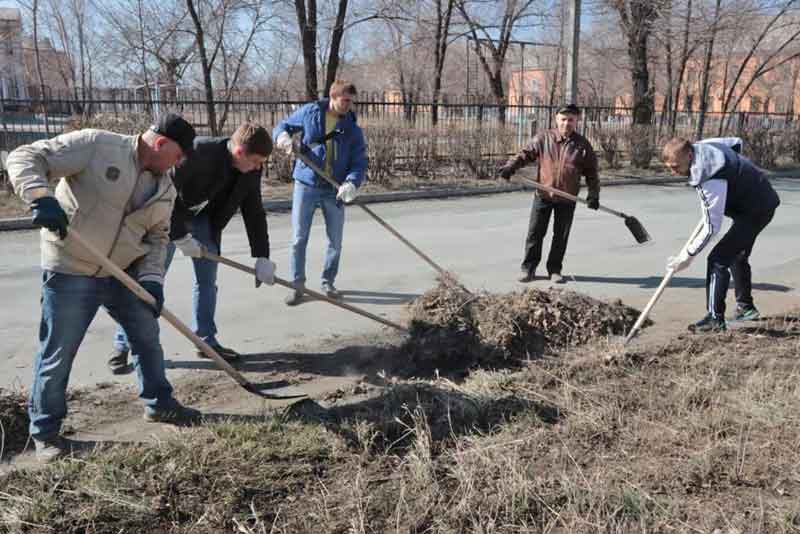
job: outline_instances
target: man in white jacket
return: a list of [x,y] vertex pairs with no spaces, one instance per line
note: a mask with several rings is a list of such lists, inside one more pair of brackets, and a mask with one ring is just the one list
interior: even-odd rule
[[754,320],[760,316],[753,302],[751,274],[749,259],[757,236],[771,221],[780,202],[778,195],[762,172],[748,159],[740,155],[743,140],[736,138],[717,138],[704,140],[694,144],[685,139],[675,137],[663,147],[663,160],[675,175],[689,176],[689,185],[695,187],[700,201],[702,229],[679,255],[668,259],[667,269],[677,272],[686,268],[720,230],[724,215],[733,219],[732,226],[708,255],[706,288],[707,314],[703,319],[689,326],[689,330],[695,332],[724,331],[726,327],[725,316],[725,300],[731,277],[734,282],[737,305],[736,320]]
[[[67,411],[66,392],[71,368],[87,328],[102,305],[118,323],[124,326],[137,356],[134,362],[146,421],[180,424],[196,420],[201,413],[179,404],[166,377],[157,319],[164,301],[163,288],[164,267],[175,188],[165,172],[183,159],[192,149],[194,130],[182,117],[168,113],[141,135],[129,136],[98,130],[80,130],[17,148],[8,157],[8,173],[18,195],[32,206],[33,222],[41,227],[42,277],[40,344],[35,360],[33,381],[29,402],[30,431],[39,461],[50,461],[66,453],[68,447],[58,434]],[[92,255],[70,237],[73,230],[134,278],[153,296],[157,304],[153,309],[104,270]],[[48,179],[58,180],[54,195],[50,192]]]

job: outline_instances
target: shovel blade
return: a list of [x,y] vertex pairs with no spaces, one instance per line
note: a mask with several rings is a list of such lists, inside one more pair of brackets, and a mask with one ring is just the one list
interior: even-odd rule
[[638,244],[642,244],[651,241],[652,238],[640,222],[635,217],[631,216],[627,216],[625,219],[625,224],[626,226],[634,237]]

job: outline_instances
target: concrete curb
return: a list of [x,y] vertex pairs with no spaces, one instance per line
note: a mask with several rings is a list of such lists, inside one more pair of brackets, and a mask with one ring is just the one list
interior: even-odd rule
[[[479,188],[447,188],[418,191],[407,191],[367,194],[360,196],[360,200],[368,204],[417,200],[428,200],[508,193],[533,190],[533,186],[525,185],[502,186]],[[663,177],[658,176],[650,178],[633,177],[605,180],[600,183],[602,187],[630,185],[660,185],[681,184],[686,182],[686,178],[676,177]],[[36,228],[32,223],[30,217],[0,219],[0,231],[30,230]],[[276,212],[289,211],[291,207],[291,200],[278,200],[274,201],[264,201],[264,207],[269,212]],[[792,174],[771,173],[770,177],[790,177]]]

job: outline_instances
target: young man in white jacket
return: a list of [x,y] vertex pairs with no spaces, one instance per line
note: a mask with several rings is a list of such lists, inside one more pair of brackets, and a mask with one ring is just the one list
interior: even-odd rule
[[737,304],[736,320],[753,320],[759,317],[752,295],[751,270],[749,260],[756,238],[771,221],[781,201],[765,175],[748,159],[741,155],[742,141],[738,138],[715,138],[692,143],[685,139],[675,137],[663,147],[663,160],[675,175],[688,176],[690,185],[696,189],[700,201],[702,230],[678,256],[669,258],[666,268],[677,272],[689,266],[721,228],[724,215],[734,220],[732,226],[708,255],[706,289],[707,313],[703,319],[689,326],[689,330],[695,332],[722,331],[726,329],[725,314],[725,300],[731,277],[733,277]]

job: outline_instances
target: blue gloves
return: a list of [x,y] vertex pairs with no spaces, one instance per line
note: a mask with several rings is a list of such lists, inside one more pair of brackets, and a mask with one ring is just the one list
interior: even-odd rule
[[49,196],[44,196],[34,200],[31,204],[33,219],[33,223],[38,226],[43,227],[58,233],[61,239],[66,238],[69,221],[66,214],[55,197]]
[[149,293],[153,296],[156,302],[156,306],[153,310],[154,315],[157,319],[160,315],[164,304],[164,298],[163,285],[160,283],[152,281],[143,281],[139,284]]

